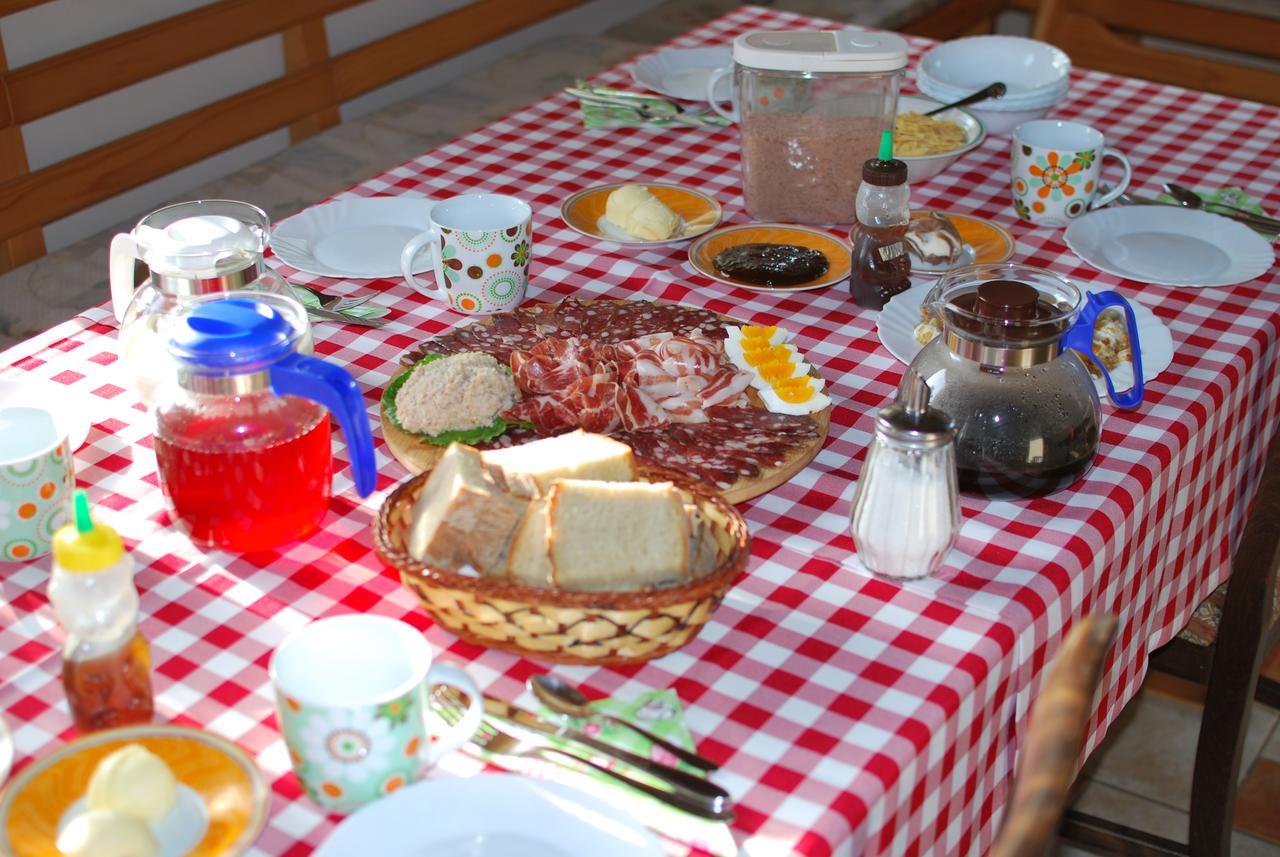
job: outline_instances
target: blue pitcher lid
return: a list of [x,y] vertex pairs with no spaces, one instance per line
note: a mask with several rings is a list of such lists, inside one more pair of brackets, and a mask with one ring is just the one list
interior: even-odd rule
[[181,365],[199,374],[237,374],[262,370],[295,352],[297,333],[291,323],[275,309],[265,303],[245,298],[229,298],[207,302],[196,307],[178,321],[170,331],[168,349]]

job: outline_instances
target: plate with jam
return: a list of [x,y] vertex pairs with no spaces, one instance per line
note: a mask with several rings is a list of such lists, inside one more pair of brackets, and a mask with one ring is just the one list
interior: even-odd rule
[[688,260],[696,271],[718,282],[747,289],[766,292],[799,291],[825,288],[848,279],[851,268],[851,251],[847,243],[820,229],[777,223],[759,223],[723,227],[699,238],[689,247]]

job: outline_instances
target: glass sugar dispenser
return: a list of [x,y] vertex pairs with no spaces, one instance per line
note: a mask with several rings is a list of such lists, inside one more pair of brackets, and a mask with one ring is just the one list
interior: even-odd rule
[[850,530],[860,560],[874,573],[901,579],[923,578],[936,572],[956,540],[960,521],[954,437],[951,421],[943,412],[929,405],[930,389],[917,374],[909,370],[897,401],[880,411],[850,512]]
[[[144,403],[151,404],[157,386],[175,370],[166,348],[165,328],[176,311],[200,296],[243,291],[272,295],[296,304],[284,279],[265,267],[263,257],[269,241],[270,221],[265,212],[251,204],[229,200],[198,200],[167,206],[144,216],[131,232],[115,235],[110,246],[109,277],[114,315],[120,324],[118,348],[129,382]],[[290,321],[302,334],[304,352],[311,353],[311,332],[305,311],[300,305],[288,311]],[[150,275],[135,289],[135,260],[145,262]]]
[[151,721],[154,707],[150,673],[150,648],[138,629],[139,598],[133,580],[133,563],[115,529],[92,520],[85,492],[77,489],[74,500],[74,522],[58,530],[53,541],[53,564],[48,590],[49,599],[66,636],[62,654],[62,680],[76,727],[81,733]]
[[369,496],[377,482],[370,422],[359,386],[343,367],[299,352],[300,333],[266,296],[250,298],[219,296],[190,304],[170,326],[169,353],[178,370],[157,390],[155,406],[155,448],[161,488],[173,519],[201,546],[240,551],[266,550],[307,535],[318,525],[328,510],[333,470],[329,413],[333,414],[343,430],[359,496]]

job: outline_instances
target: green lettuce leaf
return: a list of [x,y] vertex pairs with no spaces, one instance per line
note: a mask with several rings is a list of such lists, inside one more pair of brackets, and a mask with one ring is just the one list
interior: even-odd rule
[[[406,430],[399,420],[396,407],[396,395],[413,370],[396,377],[385,389],[381,399],[383,410],[393,425],[410,435],[421,438],[431,444],[441,446],[446,446],[455,441],[473,445],[491,440],[501,435],[509,428],[519,423],[510,423],[498,415],[491,424],[470,429],[450,431],[434,435]],[[441,359],[446,355],[425,355],[413,368]]]

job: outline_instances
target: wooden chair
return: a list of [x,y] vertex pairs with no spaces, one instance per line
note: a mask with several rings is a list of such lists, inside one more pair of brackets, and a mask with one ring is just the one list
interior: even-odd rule
[[1086,616],[1070,631],[1037,697],[1023,745],[1011,801],[1002,827],[988,857],[1041,857],[1049,852],[1075,777],[1084,738],[1084,731],[1093,710],[1093,701],[1100,671],[1116,627],[1116,619],[1112,614]]
[[1231,58],[1209,58],[1155,46],[1141,37],[1153,37],[1280,62],[1280,19],[1257,16],[1176,0],[1042,0],[1033,25],[1033,36],[1061,47],[1077,66],[1151,80],[1273,104],[1280,104],[1280,71],[1253,66]]
[[[477,0],[338,55],[330,55],[325,28],[325,17],[357,5],[364,0],[217,0],[149,24],[14,69],[9,67],[0,41],[0,273],[45,255],[42,226],[273,131],[288,127],[293,144],[339,122],[339,105],[387,83],[581,4],[584,0]],[[33,171],[30,167],[21,132],[24,125],[148,79],[278,33],[282,36],[284,75]],[[0,18],[46,2],[50,0],[0,0]]]
[[1280,437],[1278,433],[1269,448],[1255,503],[1234,557],[1230,579],[1197,609],[1195,619],[1177,639],[1149,656],[1151,668],[1207,685],[1193,774],[1187,845],[1070,810],[1066,814],[1062,829],[1063,838],[1113,854],[1205,857],[1229,854],[1239,769],[1252,699],[1280,708],[1280,683],[1259,676],[1260,665],[1280,636],[1280,595],[1276,589],[1277,570],[1280,566]]

